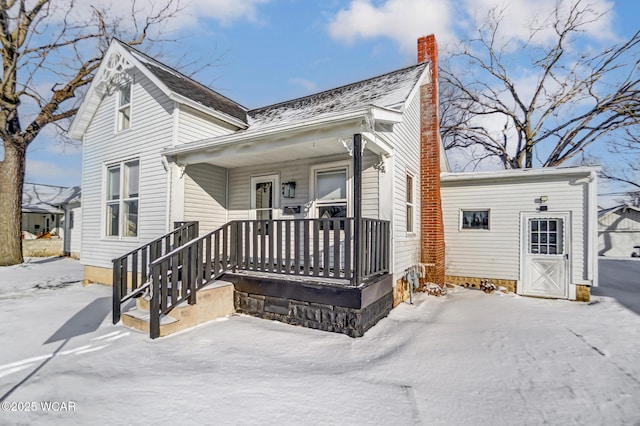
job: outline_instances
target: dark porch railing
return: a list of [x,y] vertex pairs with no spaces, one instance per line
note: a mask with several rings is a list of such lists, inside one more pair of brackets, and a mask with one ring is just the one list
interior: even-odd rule
[[[300,276],[330,278],[346,281],[346,285],[358,285],[370,278],[389,272],[390,242],[389,222],[375,219],[360,219],[361,236],[355,240],[353,218],[336,218],[329,219],[263,220],[232,221],[218,229],[191,241],[156,259],[151,263],[151,315],[150,332],[152,339],[159,336],[160,317],[182,302],[195,303],[197,290],[226,272],[242,270]],[[357,252],[361,253],[357,260],[353,254]]]
[[117,323],[120,319],[121,309],[121,304],[144,291],[150,286],[151,263],[157,259],[198,236],[198,222],[174,222],[174,230],[152,241],[113,260],[113,277],[112,281],[113,287],[113,324]]

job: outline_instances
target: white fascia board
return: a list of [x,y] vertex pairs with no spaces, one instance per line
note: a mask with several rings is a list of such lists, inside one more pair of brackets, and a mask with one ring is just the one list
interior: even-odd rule
[[371,107],[371,114],[375,122],[380,122],[384,123],[397,124],[403,122],[403,116],[402,112],[395,110],[377,107]]
[[337,113],[326,116],[319,119],[314,119],[292,124],[270,126],[253,131],[249,130],[219,137],[186,144],[173,148],[164,150],[162,154],[168,156],[185,154],[209,148],[216,148],[237,143],[254,141],[268,137],[272,137],[291,132],[312,130],[316,130],[320,127],[324,127],[328,124],[336,124],[359,119],[365,119],[371,108],[369,108],[352,111],[347,113]]
[[416,83],[407,97],[403,109],[406,109],[415,96],[420,96],[420,86],[427,84],[431,84],[432,80],[431,75],[431,68],[429,63],[424,69],[421,76]]
[[553,176],[564,176],[589,175],[593,172],[599,172],[601,167],[587,167],[547,168],[523,169],[514,169],[485,172],[462,172],[458,173],[454,172],[441,173],[441,182],[448,182],[469,181],[508,178],[516,178],[525,179],[530,177]]
[[[376,133],[366,132],[361,132],[362,136],[364,137],[367,142],[366,148],[378,155],[384,155],[385,157],[389,157],[393,155],[393,147],[386,140],[382,135]],[[369,144],[373,145],[373,148],[369,146]]]
[[206,114],[214,117],[224,122],[226,122],[240,129],[245,129],[249,127],[248,124],[236,118],[211,108],[205,106],[193,100],[182,95],[178,94],[174,92],[170,92],[169,97],[173,100],[181,104],[183,104]]

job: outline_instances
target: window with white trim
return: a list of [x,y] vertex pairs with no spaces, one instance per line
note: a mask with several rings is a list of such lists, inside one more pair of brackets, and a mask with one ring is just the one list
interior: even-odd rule
[[460,228],[462,230],[490,230],[490,209],[476,210],[468,210],[462,209],[460,215],[460,221],[461,219]]
[[315,182],[316,205],[318,218],[342,218],[347,217],[347,174],[347,167],[328,170],[320,170],[316,171]]
[[412,175],[408,174],[406,176],[406,233],[414,233],[414,179]]
[[106,220],[105,235],[108,237],[137,237],[138,233],[139,180],[139,160],[135,159],[114,164],[107,167],[106,210]]
[[130,128],[131,122],[131,83],[127,81],[127,83],[119,87],[118,92],[118,101],[117,124],[117,130],[122,131]]

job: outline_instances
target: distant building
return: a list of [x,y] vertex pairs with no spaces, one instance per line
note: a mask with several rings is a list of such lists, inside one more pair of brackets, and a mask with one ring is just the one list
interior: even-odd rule
[[640,208],[629,205],[620,205],[607,209],[601,210],[598,215],[598,237],[599,245],[598,252],[600,256],[617,257],[630,257],[633,253],[638,254],[638,250],[634,247],[640,245]]
[[64,239],[63,253],[69,255],[79,255],[80,250],[79,246],[80,240],[78,235],[73,236],[79,232],[79,226],[76,230],[76,224],[80,219],[80,198],[81,190],[79,186],[65,187],[43,184],[25,183],[23,188],[22,205],[22,239],[29,240],[47,237],[51,237]]

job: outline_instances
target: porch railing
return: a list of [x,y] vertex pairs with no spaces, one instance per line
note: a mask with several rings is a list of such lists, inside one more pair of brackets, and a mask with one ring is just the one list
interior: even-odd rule
[[113,260],[113,324],[117,323],[120,319],[122,303],[140,294],[150,286],[151,270],[150,266],[152,262],[198,236],[198,222],[176,222],[172,231],[152,241]]
[[[354,239],[354,218],[334,218],[330,219],[263,220],[232,221],[215,230],[176,248],[151,262],[151,304],[150,333],[152,338],[158,337],[160,330],[160,317],[182,302],[196,304],[196,292],[210,281],[228,272],[242,270],[301,276],[331,278],[349,281],[349,285],[358,285],[369,278],[389,272],[390,244],[390,226],[388,221],[372,219],[361,219],[359,240]],[[356,252],[360,253],[359,259],[353,258]],[[356,250],[357,243],[361,249]]]

